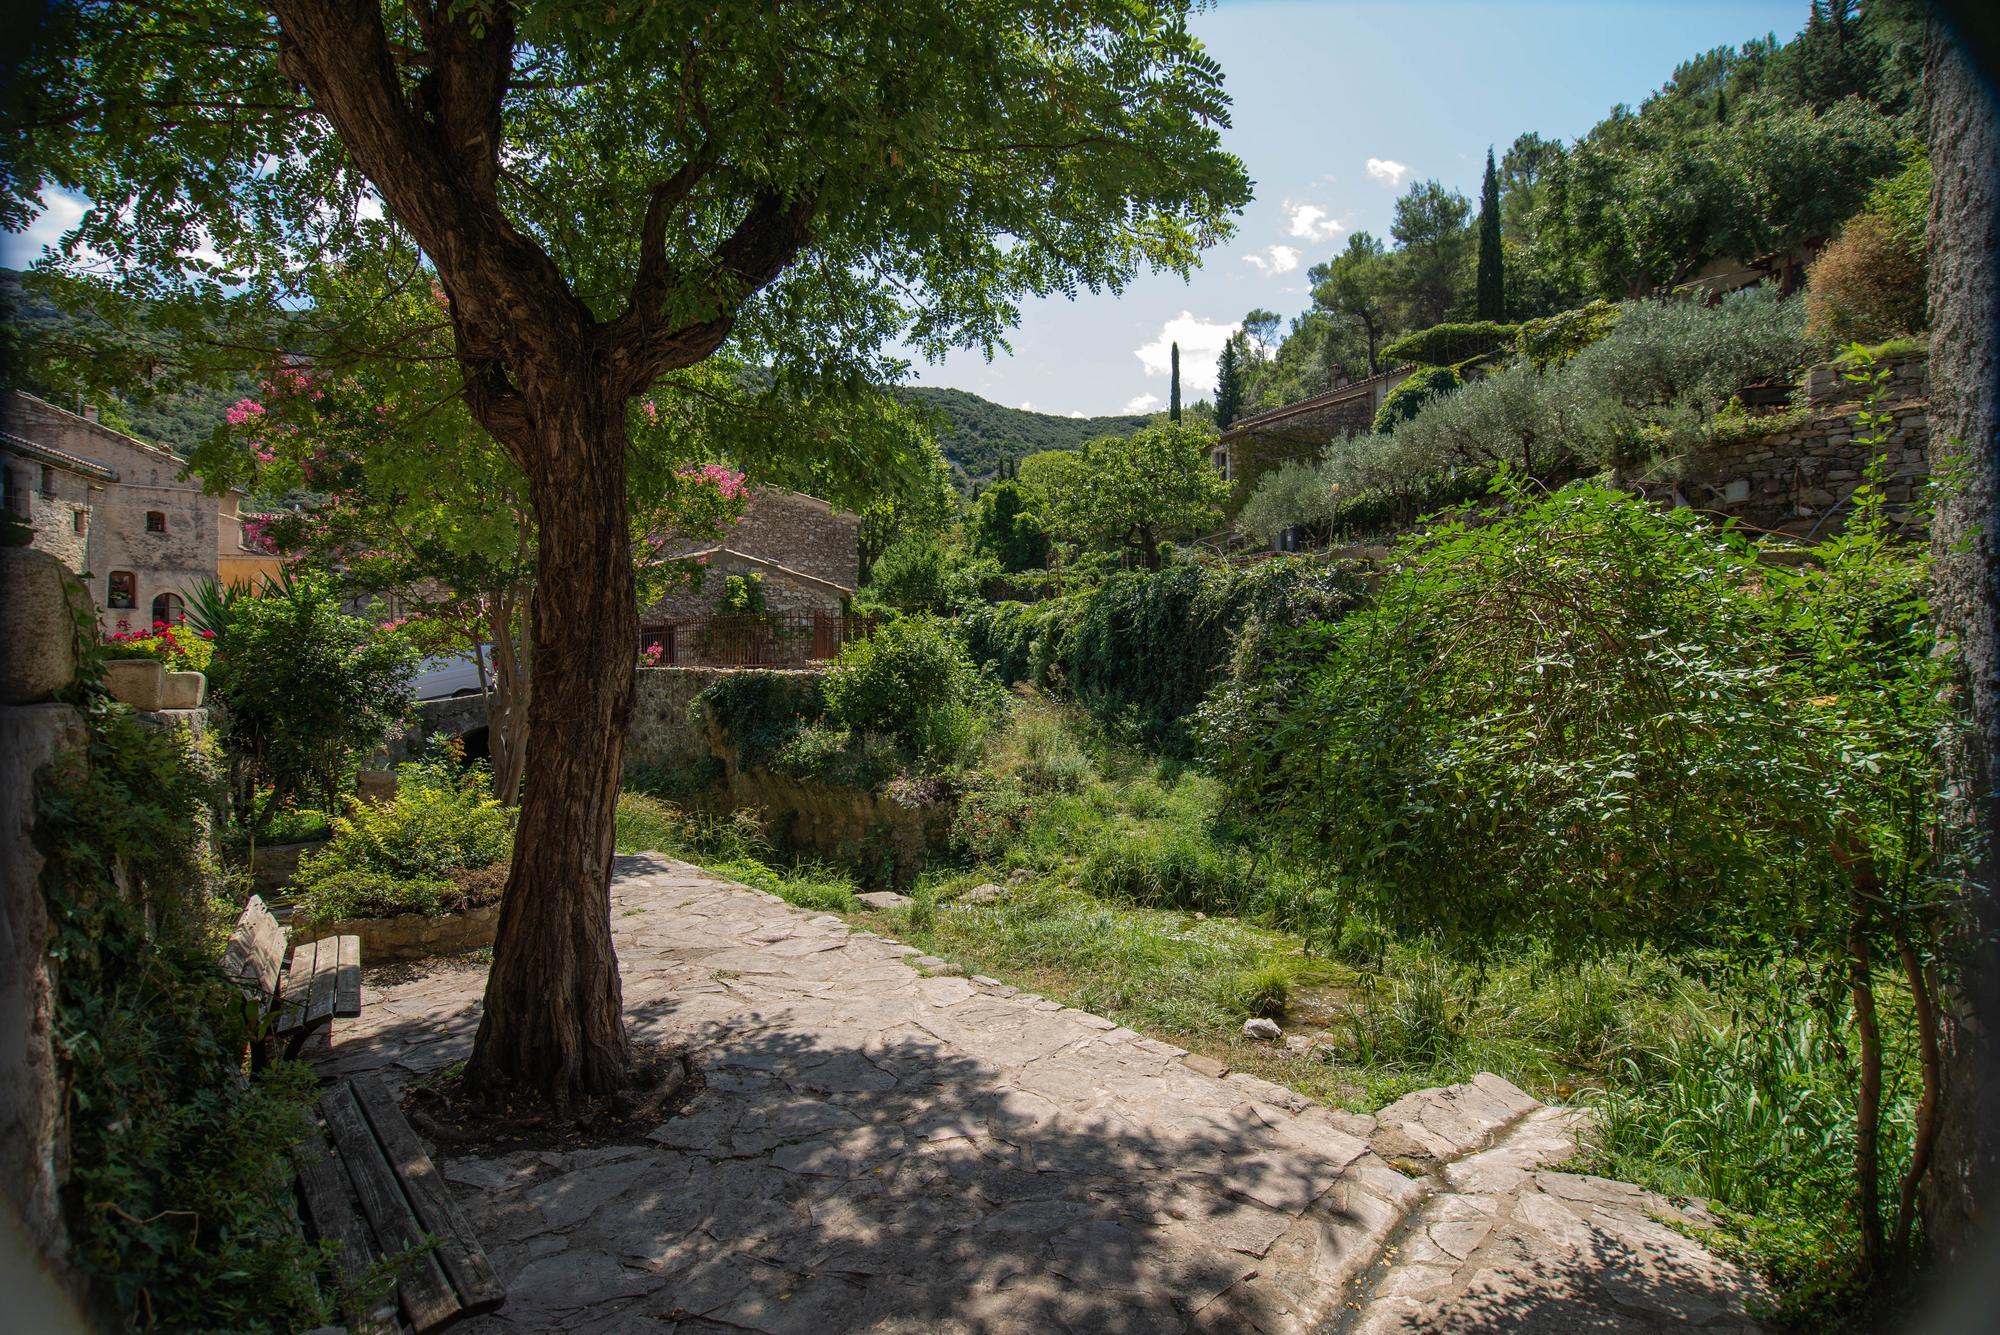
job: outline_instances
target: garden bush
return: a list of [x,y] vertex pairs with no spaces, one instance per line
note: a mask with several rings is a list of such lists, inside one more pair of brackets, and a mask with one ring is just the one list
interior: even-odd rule
[[1377,433],[1386,433],[1394,430],[1397,425],[1415,416],[1426,404],[1456,391],[1462,380],[1456,368],[1445,366],[1426,366],[1413,372],[1386,395],[1373,420],[1372,429]]
[[910,760],[921,765],[942,765],[957,759],[975,737],[980,711],[992,704],[993,694],[949,625],[929,616],[911,616],[889,622],[864,639],[846,645],[821,686],[829,722],[861,734],[871,733],[894,739]]
[[1926,227],[1931,188],[1929,161],[1921,145],[1909,148],[1902,171],[1875,183],[1863,211],[1847,221],[1810,267],[1805,297],[1808,337],[1823,345],[1873,341],[1914,334],[1927,327],[1928,245]]
[[[493,799],[484,765],[459,766],[446,754],[434,753],[430,758],[398,767],[398,789],[393,799],[377,802],[350,801],[348,814],[332,819],[332,836],[324,848],[302,855],[293,881],[303,903],[316,904],[323,893],[334,901],[379,895],[387,883],[372,876],[402,882],[406,888],[404,899],[382,901],[396,912],[437,912],[440,901],[434,891],[454,871],[488,867],[507,859],[512,847],[513,813]],[[316,918],[350,916],[312,909]]]
[[39,792],[35,839],[47,862],[41,877],[52,922],[55,992],[50,1034],[64,1094],[67,1185],[64,1202],[71,1261],[88,1278],[107,1321],[127,1328],[285,1332],[321,1325],[331,1314],[313,1279],[325,1256],[304,1238],[296,1220],[290,1154],[318,1088],[308,1070],[282,1061],[246,1079],[241,1060],[251,1033],[241,993],[218,972],[217,950],[237,906],[213,901],[197,823],[213,782],[212,763],[185,731],[145,728],[126,708],[93,697],[86,706],[87,751],[48,771]]
[[1518,328],[1515,347],[1521,357],[1540,370],[1565,364],[1584,349],[1609,334],[1626,310],[1622,304],[1600,300],[1582,307],[1523,322]]
[[317,869],[297,886],[293,920],[301,927],[315,927],[335,922],[390,917],[406,914],[435,916],[446,912],[445,903],[454,886],[444,877],[404,875],[365,867],[350,867],[329,871]]
[[209,671],[214,653],[213,637],[186,625],[172,626],[157,621],[150,629],[139,631],[120,630],[107,638],[104,654],[106,659],[152,658],[159,660],[168,671]]
[[1441,323],[1402,336],[1381,347],[1380,362],[1387,367],[1409,362],[1428,367],[1452,367],[1471,359],[1485,356],[1514,344],[1520,326],[1492,321]]

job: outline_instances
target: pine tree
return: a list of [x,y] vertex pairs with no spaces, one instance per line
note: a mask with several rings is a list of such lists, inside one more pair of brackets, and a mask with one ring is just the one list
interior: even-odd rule
[[1170,420],[1176,424],[1180,424],[1182,416],[1181,405],[1180,357],[1177,341],[1171,345]]
[[1477,315],[1480,320],[1499,321],[1505,318],[1504,276],[1499,209],[1499,187],[1493,152],[1489,149],[1482,187],[1478,228],[1478,253],[1476,287]]
[[1242,393],[1241,376],[1234,339],[1225,343],[1219,359],[1215,404],[1215,418],[1218,429],[1227,429],[1235,419],[1240,409]]

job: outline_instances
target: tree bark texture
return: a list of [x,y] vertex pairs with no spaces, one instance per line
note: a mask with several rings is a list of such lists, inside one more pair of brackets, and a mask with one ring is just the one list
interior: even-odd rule
[[1926,79],[1933,189],[1929,220],[1930,288],[1929,438],[1934,476],[1955,460],[1963,485],[1941,496],[1933,528],[1938,616],[1963,657],[1963,702],[1970,726],[1953,739],[1948,762],[1951,788],[1972,844],[1973,863],[1939,1022],[1941,1085],[1938,1136],[1925,1199],[1926,1230],[1933,1249],[1946,1260],[1964,1257],[1992,1200],[2000,1151],[2000,1104],[1994,1096],[1996,865],[1992,843],[2000,824],[1992,764],[2000,752],[2000,605],[1996,605],[1996,578],[2000,572],[2000,360],[1996,360],[1996,323],[2000,321],[2000,199],[2000,122],[1991,88],[1981,80],[1946,27],[1933,15],[1926,38]]
[[609,877],[624,743],[632,705],[638,646],[634,581],[626,528],[623,396],[566,385],[535,397],[540,446],[528,475],[540,529],[540,574],[529,634],[536,675],[528,706],[526,747],[535,760],[516,831],[515,848],[468,1076],[488,1094],[552,1092],[558,1100],[609,1093],[621,1086],[630,1060],[617,967],[610,936]]

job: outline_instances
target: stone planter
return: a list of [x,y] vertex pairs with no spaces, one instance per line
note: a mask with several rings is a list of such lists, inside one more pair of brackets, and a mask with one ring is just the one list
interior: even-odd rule
[[176,710],[201,709],[205,697],[206,677],[200,671],[171,671],[164,674],[163,702],[162,708]]
[[360,938],[363,964],[399,962],[441,955],[461,954],[493,944],[501,904],[497,902],[458,913],[439,916],[408,914],[387,918],[342,921],[297,933],[300,940],[337,935],[354,935]]
[[141,711],[156,711],[166,707],[166,673],[163,664],[156,658],[112,660],[104,665],[104,686],[114,698]]

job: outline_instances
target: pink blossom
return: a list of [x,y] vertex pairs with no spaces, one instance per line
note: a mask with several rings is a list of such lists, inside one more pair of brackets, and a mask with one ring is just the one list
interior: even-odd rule
[[649,422],[658,422],[658,409],[656,403],[651,400],[645,400],[642,405],[642,409]]
[[273,450],[266,448],[256,448],[254,451],[255,458],[264,463],[272,462],[275,458],[275,454]]
[[226,420],[231,425],[240,426],[256,417],[265,416],[266,410],[259,402],[246,398],[240,400],[226,410]]
[[698,468],[679,470],[677,474],[681,478],[713,487],[724,500],[734,500],[744,496],[748,490],[742,474],[718,464],[705,464]]

